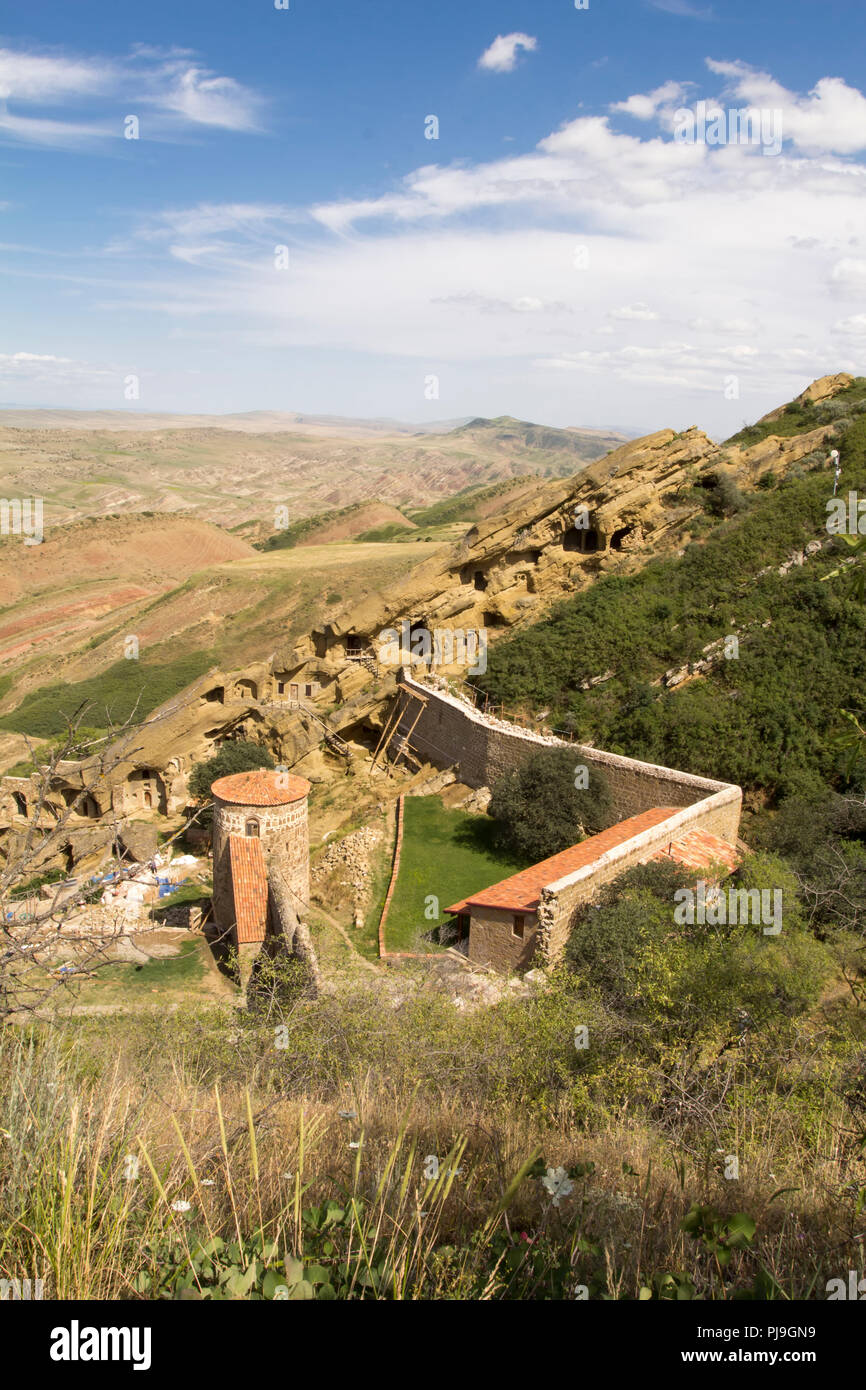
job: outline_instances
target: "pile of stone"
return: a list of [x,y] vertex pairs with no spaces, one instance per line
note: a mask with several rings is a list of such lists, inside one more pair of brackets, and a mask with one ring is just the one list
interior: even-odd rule
[[468,795],[462,800],[455,800],[452,805],[472,814],[483,814],[487,812],[492,795],[491,789],[486,786],[474,789],[468,789]]
[[778,573],[784,577],[792,568],[801,567],[807,559],[818,553],[822,548],[822,542],[814,540],[807,544],[803,551],[794,551],[778,569]]
[[351,897],[355,926],[363,925],[371,894],[372,880],[371,856],[383,840],[382,828],[368,826],[353,832],[331,846],[311,871],[311,882],[315,888],[333,876],[338,885]]

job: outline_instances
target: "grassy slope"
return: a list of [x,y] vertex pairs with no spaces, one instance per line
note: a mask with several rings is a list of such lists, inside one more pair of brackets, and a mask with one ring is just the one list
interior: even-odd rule
[[[339,603],[355,601],[399,583],[414,567],[435,553],[435,546],[409,543],[390,545],[331,544],[254,556],[205,570],[145,606],[101,638],[79,649],[64,663],[64,685],[51,678],[58,664],[46,655],[33,658],[16,673],[17,690],[31,686],[11,711],[0,717],[0,728],[43,737],[62,731],[64,716],[85,700],[95,703],[103,713],[92,710],[86,721],[91,728],[100,724],[108,705],[116,721],[143,690],[142,714],[179,692],[212,665],[234,670],[272,651],[289,647]],[[118,660],[125,634],[132,632],[140,637],[141,662]],[[11,699],[11,676],[0,683],[0,696]]]
[[203,956],[210,949],[205,941],[198,939],[183,942],[177,955],[153,958],[145,964],[118,962],[98,971],[94,979],[85,986],[76,1002],[84,1004],[119,1004],[130,1005],[155,1003],[154,996],[194,994],[199,991],[207,969]]
[[143,718],[205,672],[213,662],[213,652],[199,651],[178,658],[161,666],[146,661],[120,660],[97,677],[72,684],[61,683],[41,688],[25,697],[16,710],[0,718],[0,728],[46,738],[63,734],[76,711],[83,705],[88,706],[84,722],[89,728],[104,729],[121,724],[133,716]]

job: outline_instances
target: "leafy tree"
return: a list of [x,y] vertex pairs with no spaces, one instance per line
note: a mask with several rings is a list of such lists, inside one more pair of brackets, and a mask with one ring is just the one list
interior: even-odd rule
[[614,818],[614,808],[606,778],[600,771],[583,767],[575,751],[565,748],[543,750],[533,756],[517,770],[506,774],[494,786],[488,812],[500,825],[499,843],[510,853],[534,862],[550,857],[610,825]]
[[200,800],[209,800],[213,782],[221,777],[259,768],[273,768],[275,764],[271,754],[259,744],[243,741],[231,741],[224,744],[211,759],[194,765],[189,778],[189,790],[191,795]]

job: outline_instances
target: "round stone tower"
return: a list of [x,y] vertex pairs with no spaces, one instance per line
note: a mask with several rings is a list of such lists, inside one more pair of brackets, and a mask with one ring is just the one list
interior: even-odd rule
[[[213,837],[214,890],[213,895],[214,918],[219,927],[236,926],[236,939],[242,940],[241,922],[249,923],[246,940],[263,939],[267,908],[267,866],[272,860],[279,863],[291,890],[293,907],[300,917],[305,917],[309,896],[309,838],[306,800],[312,785],[302,777],[274,770],[257,769],[220,778],[211,787],[214,802]],[[236,843],[243,840],[259,840],[261,850],[251,854],[252,846]],[[257,931],[256,922],[261,924],[261,934]]]

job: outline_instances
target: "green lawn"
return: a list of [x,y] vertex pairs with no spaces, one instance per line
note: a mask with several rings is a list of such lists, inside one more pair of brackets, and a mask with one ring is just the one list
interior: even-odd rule
[[[486,817],[446,809],[438,797],[406,797],[404,805],[404,830],[400,871],[386,925],[386,942],[389,950],[432,950],[436,947],[423,939],[422,933],[447,919],[443,910],[454,902],[520,870],[524,864],[504,856],[493,847],[494,822]],[[425,916],[427,898],[438,898],[438,911],[431,917]]]

